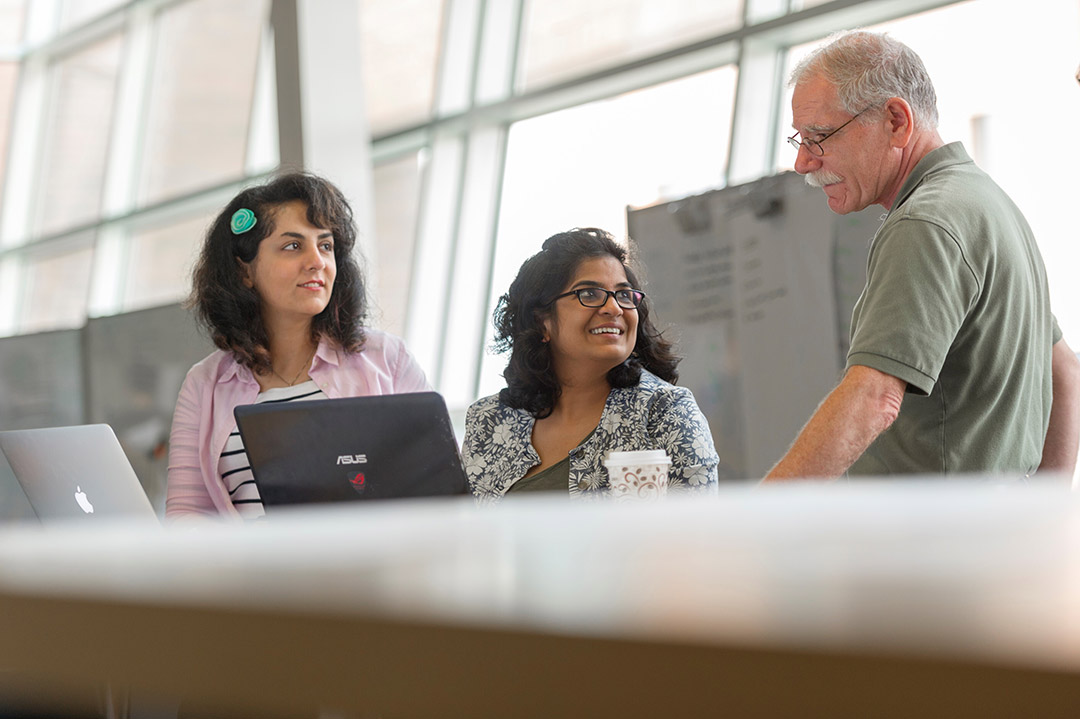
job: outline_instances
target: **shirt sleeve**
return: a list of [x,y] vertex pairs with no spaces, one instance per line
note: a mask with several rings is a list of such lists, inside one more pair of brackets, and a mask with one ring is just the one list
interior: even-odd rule
[[847,364],[871,367],[907,382],[910,391],[928,395],[936,383],[942,366],[955,338],[981,290],[979,281],[957,242],[944,228],[925,220],[901,219],[877,237],[869,260],[867,284],[853,315],[853,331]]
[[181,388],[174,412],[170,435],[166,509],[166,519],[196,516],[217,516],[218,512],[208,491],[201,470],[199,441],[201,409],[199,381],[189,373]]
[[393,340],[396,344],[396,355],[393,362],[393,393],[403,393],[429,391],[432,389],[423,370],[405,346],[404,342],[399,338],[393,336]]
[[668,482],[669,490],[673,493],[687,492],[706,493],[716,493],[718,486],[717,469],[719,462],[707,420],[701,412],[690,390],[680,387],[673,387],[668,390],[658,392],[650,410],[648,425],[650,437],[666,451],[671,460]]
[[465,431],[462,448],[462,457],[470,491],[479,499],[490,499],[494,493],[484,480],[487,468],[487,462],[484,456],[483,446],[486,438],[490,433],[482,424],[480,420],[481,412],[476,404],[472,404],[466,412]]

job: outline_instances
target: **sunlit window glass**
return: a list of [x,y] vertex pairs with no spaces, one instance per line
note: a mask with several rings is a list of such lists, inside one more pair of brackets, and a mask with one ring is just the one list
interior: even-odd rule
[[60,27],[64,29],[92,19],[120,5],[125,0],[61,0]]
[[83,238],[75,248],[64,242],[65,248],[51,247],[46,250],[36,251],[27,257],[23,278],[24,288],[19,330],[25,333],[60,328],[78,327],[84,324],[90,280],[92,251],[87,240]]
[[243,176],[260,36],[268,16],[269,0],[195,0],[170,7],[159,15],[151,86],[149,118],[145,132],[140,202],[152,202]]
[[360,35],[361,70],[370,130],[373,135],[383,134],[394,128],[416,124],[428,119],[431,115],[442,26],[444,0],[369,0],[360,4]]
[[25,15],[26,0],[0,0],[0,45],[12,45],[17,43],[21,40]]
[[42,140],[43,146],[36,190],[35,227],[40,235],[98,219],[99,215],[122,40],[119,35],[56,61],[51,69],[49,105]]
[[414,153],[400,159],[378,165],[374,171],[376,252],[375,261],[369,268],[369,276],[373,274],[378,293],[372,299],[381,316],[374,317],[377,325],[395,334],[403,335],[409,294],[419,202],[421,172],[419,156]]
[[791,0],[790,7],[790,11],[793,12],[818,6],[833,1],[831,0]]
[[[552,234],[574,227],[598,226],[623,239],[626,235],[626,208],[679,197],[722,185],[727,156],[737,70],[729,66],[603,101],[599,101],[517,123],[510,131],[488,317],[524,260],[539,250],[542,241]],[[501,387],[500,373],[506,360],[485,356],[480,395],[491,393]]]
[[[945,142],[962,141],[972,158],[1002,186],[1024,213],[1034,231],[1047,267],[1052,307],[1071,345],[1080,344],[1080,286],[1071,277],[1080,260],[1072,209],[1076,192],[1075,169],[1080,163],[1080,144],[1061,140],[1071,136],[1080,113],[1080,91],[1074,78],[1078,61],[1075,39],[1080,31],[1080,6],[1073,2],[1043,2],[1026,4],[1022,13],[1010,0],[973,0],[868,28],[887,33],[912,47],[922,58],[936,88],[940,118],[939,133]],[[792,148],[778,145],[779,169],[790,169],[795,158]],[[791,49],[788,68],[821,42]],[[787,129],[791,121],[790,94],[782,112],[780,126]],[[1007,53],[999,42],[1002,36],[1011,39]]]
[[526,3],[522,81],[526,89],[598,70],[734,30],[742,23],[743,0],[561,0]]
[[5,174],[9,131],[14,93],[18,77],[18,66],[14,63],[0,63],[0,196],[2,196]]
[[206,231],[213,218],[209,213],[170,226],[135,231],[132,237],[125,285],[124,310],[128,311],[180,301],[186,297],[190,291],[191,270]]

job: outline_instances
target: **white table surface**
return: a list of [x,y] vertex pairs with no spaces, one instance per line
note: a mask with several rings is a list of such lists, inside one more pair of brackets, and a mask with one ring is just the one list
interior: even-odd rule
[[1080,716],[1080,496],[1061,487],[911,480],[907,482],[724,488],[716,499],[643,505],[589,504],[533,497],[479,510],[469,500],[375,503],[277,516],[255,525],[162,529],[123,523],[0,530],[0,667],[63,688],[102,682],[178,696],[240,715],[313,716],[319,708],[365,716],[679,716],[706,713],[728,716]]

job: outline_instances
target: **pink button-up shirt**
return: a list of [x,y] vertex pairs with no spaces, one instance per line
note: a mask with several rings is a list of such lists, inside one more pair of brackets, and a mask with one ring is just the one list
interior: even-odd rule
[[[260,389],[252,372],[235,361],[231,353],[218,350],[190,369],[180,391],[173,418],[170,440],[166,518],[196,515],[239,517],[218,472],[218,462],[228,437],[236,425],[232,410],[238,405],[254,403]],[[417,392],[431,389],[423,372],[398,337],[368,328],[363,352],[350,354],[325,341],[319,343],[308,375],[329,398]]]

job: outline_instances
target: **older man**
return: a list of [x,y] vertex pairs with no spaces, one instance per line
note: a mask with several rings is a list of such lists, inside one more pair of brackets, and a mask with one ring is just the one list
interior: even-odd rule
[[850,348],[845,376],[818,409],[766,480],[858,474],[996,472],[1027,475],[1041,468],[1071,473],[1075,463],[1080,422],[1080,364],[1067,346],[1050,311],[1045,268],[1029,225],[1009,197],[973,163],[960,143],[944,144],[937,131],[936,93],[920,58],[902,43],[872,32],[844,33],[802,61],[792,74],[793,145],[799,148],[795,168],[812,185],[822,188],[832,211],[844,215],[878,203],[889,211],[874,239],[869,256],[867,284],[853,312]]

